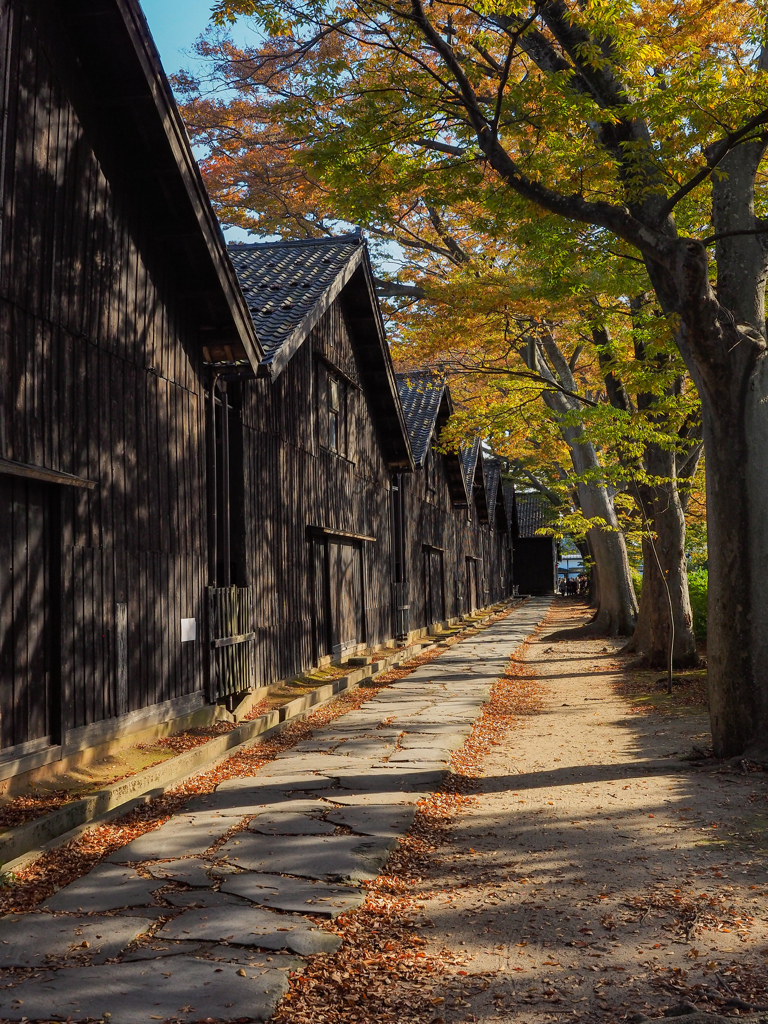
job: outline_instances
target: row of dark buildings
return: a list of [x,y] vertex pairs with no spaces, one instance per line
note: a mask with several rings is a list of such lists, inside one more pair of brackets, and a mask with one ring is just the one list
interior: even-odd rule
[[0,72],[3,124],[0,161],[0,779],[24,773],[158,721],[181,720],[205,706],[303,672],[315,664],[388,643],[496,602],[512,594],[515,497],[477,440],[455,454],[441,452],[437,439],[452,410],[449,388],[434,373],[394,373],[362,237],[225,246],[137,0],[0,0]]

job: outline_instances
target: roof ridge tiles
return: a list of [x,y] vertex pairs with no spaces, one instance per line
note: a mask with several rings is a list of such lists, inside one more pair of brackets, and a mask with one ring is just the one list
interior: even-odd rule
[[228,242],[228,249],[257,249],[299,247],[315,245],[329,245],[335,243],[354,243],[362,244],[364,240],[362,234],[355,232],[351,232],[343,235],[329,236],[320,238],[290,239],[246,242],[242,241]]

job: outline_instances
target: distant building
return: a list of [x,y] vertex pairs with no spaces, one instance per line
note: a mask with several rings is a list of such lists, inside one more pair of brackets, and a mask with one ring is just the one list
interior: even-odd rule
[[570,538],[564,538],[559,545],[558,560],[557,566],[559,578],[572,579],[579,577],[586,572],[583,557],[576,546]]
[[547,526],[549,512],[552,506],[543,496],[535,492],[516,493],[511,488],[507,490],[508,504],[511,490],[514,559],[513,563],[514,583],[520,595],[546,595],[554,593],[557,583],[557,545],[554,537],[536,533]]

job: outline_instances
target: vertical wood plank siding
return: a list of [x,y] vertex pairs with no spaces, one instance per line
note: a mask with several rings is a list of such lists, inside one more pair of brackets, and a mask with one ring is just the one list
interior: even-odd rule
[[317,369],[320,357],[337,366],[353,383],[360,379],[341,303],[336,300],[275,381],[260,379],[243,384],[242,412],[245,467],[247,578],[254,588],[257,641],[257,681],[262,685],[299,673],[314,664],[313,619],[314,609],[312,545],[307,533],[308,525],[376,539],[363,545],[366,642],[377,645],[393,636],[390,482],[365,394],[353,386],[348,389],[351,447],[348,460],[322,448],[318,434],[317,397]]
[[[205,409],[198,327],[145,207],[136,173],[102,169],[107,134],[97,117],[121,117],[119,106],[85,114],[86,130],[67,91],[77,76],[57,48],[53,58],[44,24],[33,23],[24,0],[0,1],[0,459],[93,480],[94,489],[25,482],[0,472],[0,754],[66,738],[67,732],[204,690],[204,597],[207,580]],[[243,382],[233,413],[242,422],[243,508],[236,510],[246,536],[237,538],[245,578],[237,584],[253,588],[256,684],[267,684],[307,670],[317,659],[315,547],[307,527],[372,539],[361,541],[365,642],[374,646],[394,636],[391,482],[374,418],[360,380],[350,329],[362,329],[341,293],[275,381],[262,378]],[[431,581],[443,562],[445,615],[452,617],[469,610],[467,556],[478,560],[478,578],[488,585],[478,599],[497,600],[509,587],[498,571],[507,539],[451,505],[444,472],[438,471],[438,492],[426,494],[424,472],[403,475],[409,507],[406,536],[411,628],[427,624],[424,544],[444,551],[428,563]],[[318,380],[328,362],[347,379],[348,459],[323,448],[318,422]],[[181,618],[197,618],[199,641],[181,644]]]
[[476,597],[477,607],[495,603],[512,594],[511,555],[510,536],[500,516],[491,523],[482,524],[474,499],[469,509],[456,508],[452,505],[445,469],[445,456],[434,450],[430,456],[436,460],[435,474],[436,490],[427,488],[427,475],[422,468],[402,477],[405,496],[405,568],[409,609],[409,629],[422,629],[433,624],[428,613],[427,590],[423,552],[425,547],[442,549],[445,610],[446,618],[455,618],[470,611],[470,579],[467,569],[467,559],[477,559],[477,588],[481,591]]
[[[185,322],[184,302],[171,285],[163,261],[153,249],[138,194],[110,186],[37,33],[20,0],[0,0],[0,83],[4,128],[0,145],[0,457],[95,480],[94,491],[44,485],[50,501],[61,501],[61,659],[65,729],[88,725],[119,713],[115,605],[127,603],[127,709],[134,710],[203,688],[201,645],[180,643],[180,618],[201,617],[205,567],[201,510],[204,506],[203,406],[196,362],[194,325]],[[3,719],[3,747],[24,741],[24,727],[13,728]],[[4,594],[0,622],[9,614]]]

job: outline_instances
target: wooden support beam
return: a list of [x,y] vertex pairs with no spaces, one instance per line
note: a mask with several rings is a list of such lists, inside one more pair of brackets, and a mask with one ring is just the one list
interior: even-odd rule
[[43,482],[92,490],[96,487],[96,481],[57,471],[8,460],[0,459],[0,474],[8,475],[37,480]]

